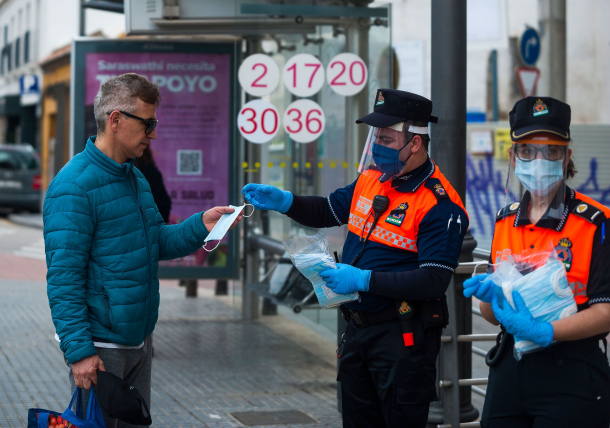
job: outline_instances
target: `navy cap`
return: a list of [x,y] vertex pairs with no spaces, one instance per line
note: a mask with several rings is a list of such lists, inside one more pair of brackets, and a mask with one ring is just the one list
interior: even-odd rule
[[527,137],[535,133],[550,133],[566,141],[570,141],[570,133],[571,109],[569,105],[551,97],[528,97],[518,101],[513,108],[509,115],[511,131],[511,138],[514,142]]
[[378,89],[374,103],[373,112],[357,120],[356,123],[365,123],[372,126],[381,128],[391,126],[404,121],[408,120],[437,123],[438,118],[431,115],[433,103],[429,99],[412,93],[391,89]]

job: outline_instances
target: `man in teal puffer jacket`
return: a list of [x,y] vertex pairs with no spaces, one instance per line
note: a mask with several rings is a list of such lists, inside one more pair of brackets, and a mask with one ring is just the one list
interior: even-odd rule
[[[195,214],[179,225],[166,225],[154,202],[149,185],[141,172],[134,167],[134,162],[156,136],[156,110],[160,101],[159,89],[142,76],[131,73],[109,79],[101,87],[95,99],[94,110],[99,136],[90,138],[84,151],[78,154],[62,169],[49,186],[44,203],[44,230],[49,304],[60,346],[71,369],[71,385],[88,389],[97,381],[96,370],[107,370],[127,380],[138,388],[150,407],[151,337],[158,317],[159,299],[158,261],[183,257],[199,249],[208,233],[223,214],[233,212],[233,208],[219,207]],[[116,420],[106,419],[108,426],[117,426]]]

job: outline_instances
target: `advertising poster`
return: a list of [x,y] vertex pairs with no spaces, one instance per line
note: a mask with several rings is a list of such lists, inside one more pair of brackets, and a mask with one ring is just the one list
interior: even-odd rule
[[[178,224],[194,214],[216,206],[225,206],[232,203],[230,186],[232,125],[232,53],[175,52],[122,52],[110,49],[106,52],[94,49],[83,53],[84,77],[84,132],[87,137],[96,134],[96,125],[93,110],[94,100],[101,84],[111,77],[125,73],[134,72],[144,76],[160,88],[161,102],[157,111],[158,124],[156,130],[157,138],[151,141],[149,152],[136,161],[136,165],[143,173],[151,185],[153,195],[161,213],[168,224]],[[213,253],[201,249],[189,256],[176,260],[160,262],[160,272],[165,268],[227,268],[231,256],[229,240],[225,238]],[[178,275],[163,276],[188,277],[182,269],[169,269]]]

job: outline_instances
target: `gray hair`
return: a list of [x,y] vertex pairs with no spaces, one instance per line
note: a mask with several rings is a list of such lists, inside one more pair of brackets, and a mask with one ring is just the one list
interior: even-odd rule
[[127,73],[122,75],[110,78],[102,84],[95,98],[94,105],[94,114],[97,126],[98,135],[104,134],[108,117],[107,112],[121,110],[130,113],[135,112],[138,98],[144,102],[150,104],[154,104],[157,108],[161,100],[160,94],[157,85],[152,83],[142,76],[135,73]]

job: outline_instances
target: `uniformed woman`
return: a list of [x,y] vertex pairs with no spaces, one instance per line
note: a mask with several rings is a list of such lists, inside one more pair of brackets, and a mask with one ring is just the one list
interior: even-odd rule
[[[507,193],[507,197],[514,197],[497,215],[490,262],[497,263],[512,255],[526,255],[554,248],[564,267],[578,307],[577,313],[557,321],[541,323],[535,320],[518,294],[513,294],[516,310],[509,305],[500,306],[487,274],[476,276],[464,283],[466,297],[474,296],[481,300],[481,313],[486,320],[495,325],[501,324],[506,333],[501,343],[487,359],[490,369],[489,382],[481,422],[483,428],[541,428],[610,427],[610,370],[605,352],[600,347],[600,339],[606,345],[605,337],[610,329],[610,247],[605,232],[609,225],[610,209],[567,186],[565,181],[576,174],[570,146],[570,106],[549,97],[528,97],[517,102],[510,114],[512,144]],[[525,354],[519,362],[513,356],[514,335],[542,346],[541,351]]]

